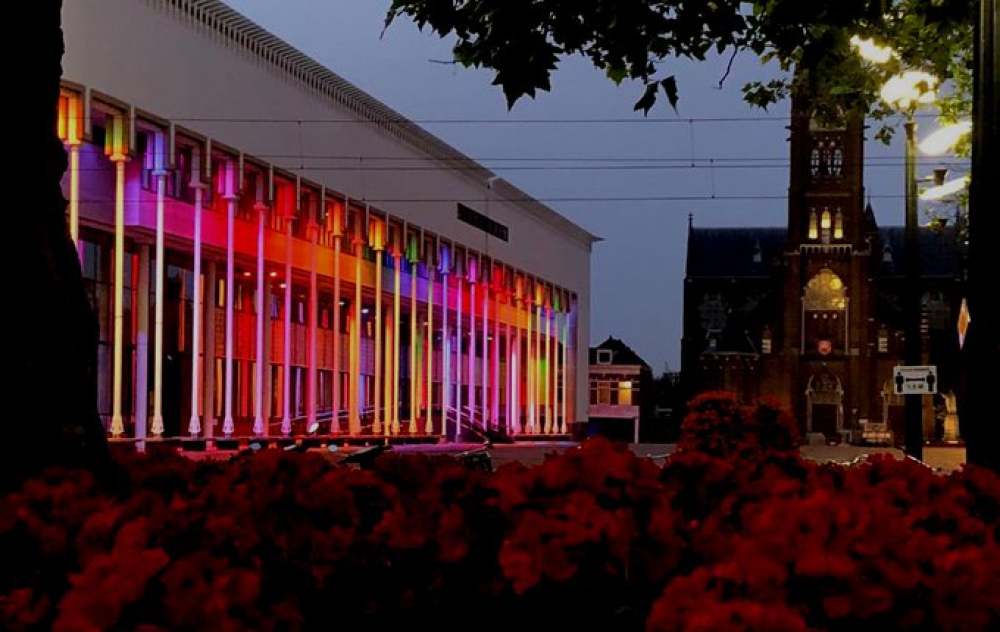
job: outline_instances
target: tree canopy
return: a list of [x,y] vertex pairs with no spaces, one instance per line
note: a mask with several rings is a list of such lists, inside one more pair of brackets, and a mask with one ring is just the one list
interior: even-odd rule
[[[941,113],[948,119],[968,112],[971,89],[972,27],[976,13],[975,0],[735,0],[393,0],[386,19],[387,26],[402,15],[411,18],[419,28],[456,38],[452,55],[461,65],[491,69],[495,74],[493,83],[503,89],[509,108],[523,97],[550,90],[550,77],[565,56],[583,56],[616,83],[631,79],[644,86],[634,108],[647,113],[662,95],[674,107],[683,93],[670,69],[672,60],[683,58],[702,60],[712,54],[752,53],[765,61],[775,60],[783,71],[771,81],[743,85],[744,99],[763,109],[799,89],[811,95],[819,116],[834,116],[849,111],[882,119],[893,111],[878,100],[878,88],[894,69],[903,67],[924,69],[950,82]],[[898,53],[894,63],[882,68],[863,62],[848,44],[852,34],[868,37],[891,46]],[[891,127],[879,130],[884,141],[891,135]]]

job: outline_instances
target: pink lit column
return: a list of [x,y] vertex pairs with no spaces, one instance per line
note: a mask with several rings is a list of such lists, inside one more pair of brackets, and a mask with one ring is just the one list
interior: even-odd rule
[[293,224],[295,220],[294,209],[287,207],[283,209],[286,230],[285,247],[285,256],[283,314],[283,358],[282,381],[282,411],[281,434],[287,437],[292,433],[291,412],[292,397],[291,386],[292,324],[292,291],[293,281],[292,277],[293,243]]
[[201,180],[200,169],[201,162],[200,151],[196,146],[192,152],[192,175],[190,186],[194,192],[194,206],[193,287],[192,359],[191,402],[191,414],[188,426],[188,432],[194,438],[201,433],[201,422],[199,414],[201,378],[202,329],[204,304],[203,299],[204,292],[202,278],[202,218],[204,185]]
[[268,363],[266,358],[265,329],[270,320],[267,300],[269,296],[267,276],[265,265],[265,237],[267,214],[267,207],[263,202],[262,185],[258,184],[256,210],[258,222],[257,231],[257,284],[255,300],[256,320],[256,355],[253,433],[259,437],[267,434],[267,424],[265,419],[264,400],[266,368]]
[[233,366],[235,343],[234,287],[235,281],[235,220],[237,196],[236,165],[230,160],[225,163],[224,196],[227,209],[227,256],[225,318],[225,380],[223,434],[228,438],[234,433],[233,400],[234,381]]

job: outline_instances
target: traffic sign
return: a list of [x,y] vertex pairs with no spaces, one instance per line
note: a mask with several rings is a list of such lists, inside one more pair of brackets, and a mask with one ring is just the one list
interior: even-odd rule
[[937,367],[933,365],[925,366],[898,366],[894,367],[893,381],[894,385],[894,394],[899,395],[914,395],[937,394]]

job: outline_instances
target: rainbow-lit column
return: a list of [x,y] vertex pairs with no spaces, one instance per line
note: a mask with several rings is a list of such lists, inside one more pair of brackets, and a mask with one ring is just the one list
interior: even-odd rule
[[66,147],[69,155],[69,225],[70,235],[78,251],[78,256],[82,257],[82,251],[79,238],[79,171],[79,156],[83,135],[83,101],[80,95],[72,93],[62,93],[59,98],[58,135]]
[[234,384],[233,366],[235,343],[234,287],[235,283],[235,221],[238,185],[236,164],[231,159],[224,162],[224,177],[222,194],[227,206],[227,252],[225,316],[225,377],[223,434],[227,437],[233,436],[234,428],[233,406],[234,402],[233,394]]
[[[382,305],[382,279],[383,257],[385,243],[382,223],[376,218],[370,218],[369,229],[369,242],[375,253],[375,322],[374,333],[375,337],[374,376],[373,384],[374,398],[373,434],[382,434],[381,410],[382,402],[382,379],[383,330]],[[387,436],[389,428],[387,424],[386,429]]]
[[253,433],[258,436],[267,435],[267,426],[264,416],[265,367],[268,363],[266,358],[265,329],[270,319],[267,299],[270,293],[267,288],[267,275],[265,265],[265,242],[267,215],[267,207],[264,197],[264,183],[261,177],[257,181],[254,209],[257,215],[257,281],[255,301],[256,321],[256,355]]
[[476,291],[478,283],[478,259],[469,255],[467,269],[469,288],[469,317],[470,321],[469,330],[468,373],[467,398],[469,411],[468,416],[468,422],[471,428],[476,423],[476,395],[475,391],[476,373],[476,353],[477,341],[476,314],[478,305],[476,301]]
[[390,368],[390,373],[392,377],[391,386],[391,429],[393,435],[398,435],[400,430],[399,410],[400,406],[400,340],[401,304],[401,272],[402,252],[398,230],[393,241],[392,254],[394,268],[393,303],[392,342],[392,364]]
[[425,366],[426,394],[424,400],[425,421],[424,432],[428,435],[433,434],[433,379],[434,357],[434,268],[430,249],[424,241],[425,253],[425,263],[427,276],[426,287],[427,294],[426,301],[426,312],[427,318],[425,339],[426,337]]
[[451,401],[450,384],[451,378],[450,337],[448,313],[449,309],[449,276],[451,265],[451,252],[447,246],[440,245],[440,265],[442,296],[442,390],[441,396],[442,406],[440,435],[447,439],[447,414]]
[[[349,409],[349,434],[358,436],[362,431],[360,413],[361,409],[360,372],[361,361],[360,357],[362,318],[362,294],[361,285],[362,277],[361,270],[363,249],[364,245],[363,238],[364,225],[360,213],[354,213],[355,220],[352,232],[352,241],[354,256],[354,299],[350,312],[350,363],[349,376],[350,386]],[[348,200],[346,208],[350,209]]]
[[492,364],[492,387],[491,410],[491,422],[497,431],[502,431],[501,424],[500,407],[501,359],[500,325],[501,317],[500,297],[502,292],[503,277],[501,268],[493,267],[493,304],[494,322]]
[[151,429],[154,438],[161,438],[164,431],[162,412],[163,365],[164,307],[165,246],[164,223],[167,168],[167,150],[163,132],[152,133],[151,144],[146,152],[152,174],[156,181],[155,290],[154,343],[153,415]]
[[491,421],[491,409],[488,394],[489,377],[488,364],[490,354],[489,333],[489,315],[488,311],[489,305],[489,270],[485,268],[485,261],[481,264],[480,277],[482,285],[481,310],[482,331],[481,336],[482,355],[480,362],[480,404],[482,428],[489,429]]
[[410,324],[408,378],[409,389],[408,402],[409,418],[408,431],[412,436],[418,432],[418,424],[417,420],[419,409],[418,394],[420,390],[419,370],[419,353],[421,346],[418,337],[418,319],[417,282],[419,258],[419,246],[416,235],[408,235],[406,252],[410,281]]
[[567,408],[566,404],[568,396],[567,344],[568,342],[568,318],[567,301],[564,293],[560,305],[562,309],[561,314],[561,325],[560,332],[561,336],[560,361],[560,371],[559,375],[561,382],[560,413],[560,434],[567,434]]
[[318,342],[318,244],[320,228],[314,215],[316,207],[312,207],[304,211],[309,214],[308,220],[308,232],[310,239],[310,262],[308,319],[307,380],[307,398],[306,409],[307,415],[306,428],[310,432],[317,427],[316,419],[318,403],[318,369],[317,364]]
[[202,431],[199,413],[201,378],[202,374],[200,357],[201,353],[203,311],[202,266],[202,220],[204,185],[201,176],[201,156],[199,146],[192,149],[191,165],[192,171],[190,186],[194,193],[194,207],[193,284],[192,309],[193,315],[192,332],[192,370],[191,393],[191,414],[188,426],[188,432],[193,437],[198,436]]
[[292,393],[291,387],[292,321],[293,304],[292,299],[293,280],[292,276],[293,244],[293,224],[296,219],[298,198],[297,191],[292,202],[288,200],[287,187],[286,183],[282,197],[282,211],[286,229],[285,246],[285,260],[284,281],[281,286],[284,290],[283,309],[283,330],[282,411],[281,434],[287,437],[292,433],[291,415]]
[[[456,346],[455,371],[455,414],[456,420],[454,440],[458,440],[461,428],[463,372],[463,335],[462,328],[464,295],[463,284],[463,269],[458,269],[455,276],[456,284]],[[456,257],[457,262],[461,260]]]
[[124,433],[123,412],[123,397],[124,269],[125,248],[124,241],[125,166],[129,158],[129,146],[124,117],[119,114],[107,116],[105,152],[115,166],[115,231],[114,254],[114,333],[113,380],[112,384],[113,396],[111,432],[114,437],[119,437]]
[[347,201],[345,197],[343,208],[335,203],[331,205],[327,218],[334,242],[333,293],[333,353],[332,372],[333,376],[332,393],[332,416],[329,430],[331,434],[339,434],[341,430],[339,418],[341,410],[341,315],[341,270],[340,265],[344,220],[344,213],[347,207]]

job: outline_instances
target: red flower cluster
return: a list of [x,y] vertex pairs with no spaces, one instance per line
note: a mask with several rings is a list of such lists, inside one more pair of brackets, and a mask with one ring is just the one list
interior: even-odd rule
[[853,467],[815,465],[798,458],[792,421],[770,402],[743,408],[730,397],[715,394],[694,400],[680,448],[662,468],[604,440],[590,441],[532,468],[511,464],[491,474],[469,470],[448,457],[383,455],[371,472],[335,466],[320,455],[266,451],[225,462],[194,462],[162,450],[119,456],[128,483],[112,494],[100,491],[86,472],[51,470],[0,502],[0,628],[15,630],[235,630],[388,629],[401,626],[493,630],[558,623],[561,627],[627,630],[924,630],[975,631],[1000,628],[1000,478],[974,467],[943,477],[916,463],[879,456]]

